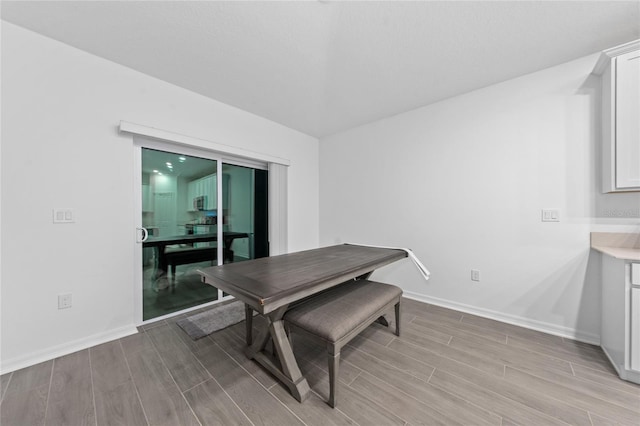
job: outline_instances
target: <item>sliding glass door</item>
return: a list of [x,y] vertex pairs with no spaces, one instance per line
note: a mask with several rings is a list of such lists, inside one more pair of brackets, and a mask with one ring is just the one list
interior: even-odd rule
[[267,171],[253,168],[228,164],[222,164],[223,177],[228,181],[222,188],[223,198],[226,202],[224,212],[225,238],[227,242],[224,249],[229,253],[225,258],[225,262],[234,262],[268,256]]
[[144,322],[220,300],[226,296],[213,287],[202,283],[196,269],[268,256],[267,171],[259,168],[224,163],[212,156],[188,155],[177,150],[157,149],[141,146],[141,170],[142,226],[147,235],[142,244],[142,316]]

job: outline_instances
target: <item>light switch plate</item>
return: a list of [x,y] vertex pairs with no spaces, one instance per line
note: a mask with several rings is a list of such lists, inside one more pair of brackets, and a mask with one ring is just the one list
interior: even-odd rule
[[74,223],[75,219],[74,210],[69,208],[53,208],[53,223]]
[[542,209],[542,214],[541,218],[543,222],[560,222],[560,214],[559,209],[555,208],[551,208],[549,209]]

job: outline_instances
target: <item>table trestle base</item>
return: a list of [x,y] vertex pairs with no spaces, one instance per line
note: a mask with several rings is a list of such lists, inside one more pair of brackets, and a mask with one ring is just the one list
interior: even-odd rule
[[[255,341],[247,348],[246,353],[247,357],[254,360],[259,363],[287,386],[296,400],[303,402],[309,396],[310,390],[308,383],[302,374],[297,363],[287,334],[285,330],[282,318],[288,307],[284,306],[275,311],[264,316],[267,320],[269,326],[263,328]],[[274,362],[265,350],[270,339],[275,349],[274,354],[278,356],[279,366]],[[247,315],[251,315],[250,308],[245,311]],[[247,342],[249,342],[249,336],[247,336]]]

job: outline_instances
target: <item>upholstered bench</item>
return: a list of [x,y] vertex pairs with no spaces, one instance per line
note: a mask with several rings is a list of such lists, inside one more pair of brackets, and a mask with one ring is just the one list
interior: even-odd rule
[[328,352],[328,362],[330,381],[330,392],[328,404],[332,407],[336,407],[339,362],[341,348],[393,306],[395,306],[396,336],[400,334],[400,303],[402,295],[402,290],[396,286],[367,280],[357,280],[342,284],[310,298],[290,309],[284,316],[285,325],[290,332],[294,333],[299,331],[325,342]]

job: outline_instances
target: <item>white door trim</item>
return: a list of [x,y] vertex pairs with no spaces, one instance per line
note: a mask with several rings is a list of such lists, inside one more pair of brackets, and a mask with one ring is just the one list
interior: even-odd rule
[[[290,161],[261,154],[256,157],[246,157],[236,158],[234,153],[215,148],[234,148],[223,145],[212,143],[193,138],[183,137],[178,141],[170,139],[175,133],[159,131],[163,137],[144,134],[136,130],[141,129],[130,123],[121,122],[120,131],[132,134],[132,138],[134,169],[133,189],[134,203],[133,237],[134,251],[134,324],[139,325],[143,324],[142,290],[143,286],[142,267],[142,251],[136,237],[136,229],[142,227],[142,147],[184,154],[217,161],[219,174],[223,163],[252,167],[258,169],[265,169],[269,171],[269,241],[270,255],[282,254],[287,252],[288,228],[287,213],[288,208],[287,201],[287,167]],[[222,180],[218,179],[218,193],[220,193]],[[218,222],[218,233],[223,223]],[[218,252],[218,259],[222,259],[222,254]],[[245,156],[249,151],[241,150]],[[268,161],[267,157],[278,161]],[[218,245],[220,252],[222,246]],[[189,141],[198,142],[193,144]]]
[[120,132],[128,133],[171,142],[174,144],[184,145],[190,147],[219,153],[223,156],[227,155],[260,162],[280,164],[284,166],[290,166],[289,160],[267,154],[256,152],[218,143],[169,131],[133,123],[125,121],[121,121],[119,127]]
[[[288,190],[287,171],[287,167],[279,164],[270,163],[268,170],[268,191],[269,195],[268,202],[269,228],[269,255],[276,255],[288,253],[288,237],[287,226],[288,198],[287,194]],[[278,220],[271,220],[276,217]]]

